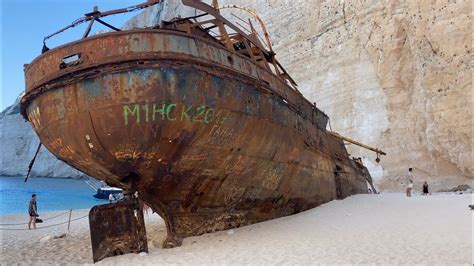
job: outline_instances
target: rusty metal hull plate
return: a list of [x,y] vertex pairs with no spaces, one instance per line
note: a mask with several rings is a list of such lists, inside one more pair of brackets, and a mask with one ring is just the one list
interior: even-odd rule
[[[273,80],[266,81],[265,72],[251,62],[240,64],[252,68],[242,71],[220,64],[210,64],[206,61],[175,52],[172,56],[163,57],[155,53],[147,59],[116,61],[95,67],[78,68],[73,74],[51,73],[55,78],[38,87],[31,87],[22,103],[22,108],[45,146],[57,157],[83,172],[119,187],[139,192],[139,196],[164,218],[169,233],[164,246],[177,246],[183,237],[235,227],[297,213],[337,198],[367,191],[366,178],[369,173],[350,159],[342,141],[327,133],[324,129],[327,118],[301,96],[294,95],[292,90]],[[33,62],[29,69],[37,69],[41,58]],[[247,73],[260,73],[260,80]],[[79,48],[64,46],[69,51]],[[226,61],[226,53],[218,57]],[[27,77],[32,76],[27,70]]]
[[138,206],[136,200],[130,200],[112,204],[99,205],[92,208],[89,214],[89,219],[93,256],[93,261],[97,262],[107,257],[131,253],[148,252],[147,240],[144,222],[143,212]]

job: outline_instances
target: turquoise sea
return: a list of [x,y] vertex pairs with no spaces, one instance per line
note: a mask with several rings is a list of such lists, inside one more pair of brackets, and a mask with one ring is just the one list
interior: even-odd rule
[[89,209],[94,206],[107,203],[107,200],[102,200],[94,198],[95,191],[82,180],[50,178],[31,178],[25,183],[23,177],[6,177],[0,176],[0,214],[5,214],[28,213],[28,204],[33,193],[37,195],[37,203],[39,215],[43,212],[73,209]]

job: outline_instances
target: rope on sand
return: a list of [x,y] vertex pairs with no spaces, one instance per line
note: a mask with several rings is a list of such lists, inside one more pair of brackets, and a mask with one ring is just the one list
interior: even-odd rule
[[[67,211],[54,216],[42,219],[44,221],[48,220],[53,219],[66,214],[69,213],[69,210]],[[17,223],[15,224],[0,224],[0,226],[9,226],[22,225],[26,225],[29,223]]]
[[[55,224],[48,225],[46,226],[38,227],[34,230],[41,229],[57,226],[65,224],[82,219],[89,216],[88,214],[83,216],[63,222]],[[31,229],[13,228],[0,228],[0,230],[17,231],[22,231],[29,230]],[[49,219],[51,219],[50,217]]]

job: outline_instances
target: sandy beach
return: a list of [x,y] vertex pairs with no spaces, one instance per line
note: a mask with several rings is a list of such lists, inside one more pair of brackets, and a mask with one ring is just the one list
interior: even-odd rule
[[[151,264],[212,264],[216,265],[231,264],[259,265],[282,264],[424,264],[458,264],[473,265],[473,213],[467,206],[473,202],[472,194],[438,194],[430,196],[416,195],[409,199],[400,193],[387,193],[378,195],[356,195],[340,201],[334,201],[299,214],[235,229],[185,239],[182,246],[174,249],[162,249],[161,244],[166,235],[165,226],[162,219],[156,214],[145,215],[149,247],[149,254],[130,254],[106,259],[98,263],[108,265]],[[67,232],[67,224],[35,230],[1,230],[2,255],[0,261],[1,265],[14,263],[37,264],[92,264],[92,255],[87,214],[87,210],[74,210],[72,217],[70,232],[63,238],[53,238]],[[40,227],[67,221],[68,215],[63,212],[40,213],[43,219],[58,216],[37,225]],[[2,215],[0,224],[27,222],[27,215]],[[19,226],[2,226],[2,228],[16,228],[25,229],[26,225]]]

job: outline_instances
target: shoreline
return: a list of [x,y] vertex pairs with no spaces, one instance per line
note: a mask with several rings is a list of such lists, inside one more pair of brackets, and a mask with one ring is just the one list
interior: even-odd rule
[[[428,195],[423,195],[422,193],[418,192],[412,192],[412,197],[419,196],[426,196],[453,195],[471,195],[474,193],[471,191],[454,191],[456,192],[448,191],[443,191],[441,192],[434,192]],[[14,218],[12,219],[17,219],[17,216],[23,216],[28,217],[28,215],[26,211],[22,209],[22,210],[16,213],[0,213],[0,221],[3,219]],[[50,216],[56,215],[61,212],[69,212],[70,209],[58,209],[56,210],[51,210],[41,211],[42,216],[44,215],[42,214],[48,215],[52,215]],[[369,195],[378,195],[382,194],[384,195],[399,194],[403,194],[403,192],[382,192],[378,194],[366,194]],[[72,209],[74,213],[76,211],[83,212],[88,211],[91,209],[81,208],[79,209]],[[103,203],[104,205],[108,202],[104,201]]]
[[[30,178],[53,179],[65,179],[82,180],[86,180],[90,177],[86,176],[74,177],[70,177],[46,176],[41,176],[31,175],[27,178],[30,179]],[[15,175],[5,174],[1,174],[0,172],[0,177],[19,178],[25,179],[26,175],[26,173],[22,175],[20,174]]]
[[38,208],[40,214],[53,211],[65,211],[71,209],[88,209],[95,205],[107,203],[107,200],[98,199],[93,196],[98,192],[92,189],[84,180],[72,179],[46,178],[31,178],[25,183],[23,178],[17,177],[0,177],[0,202],[0,215],[15,214],[27,214],[28,210],[28,204],[31,199],[32,194],[38,195]]
[[[25,220],[28,221],[29,214],[25,211],[24,210],[23,212],[17,213],[12,213],[0,214],[0,224],[2,224],[6,223],[5,221],[9,220],[15,222],[9,222],[12,223],[17,222],[21,223],[21,219]],[[61,214],[65,214],[69,213],[70,209],[66,209],[62,210],[56,210],[39,212],[41,217],[37,217],[44,220],[48,220],[52,217],[53,217],[54,218],[50,220],[55,220],[54,216]],[[85,213],[90,211],[90,209],[72,209],[72,213]]]
[[[28,217],[28,214],[26,210],[22,210],[21,212],[15,213],[0,213],[0,220],[5,219],[11,218],[13,219],[17,219],[17,216],[23,216]],[[62,212],[69,212],[70,209],[59,209],[57,210],[50,210],[40,211],[41,217],[39,217],[40,219],[44,215],[50,216],[51,215],[55,215]],[[80,211],[78,212],[83,212],[87,211],[87,212],[91,209],[81,208],[79,209],[72,209],[73,212]]]
[[[98,264],[115,265],[144,264],[248,264],[313,264],[317,263],[344,264],[374,263],[381,264],[472,264],[472,218],[474,214],[467,206],[473,202],[472,194],[434,194],[430,196],[415,195],[409,199],[401,193],[383,193],[358,195],[341,200],[335,200],[301,213],[234,229],[185,238],[181,247],[170,249],[161,249],[161,243],[166,237],[166,227],[163,220],[156,214],[145,215],[145,220],[149,250],[147,254],[128,254],[104,259]],[[13,231],[1,231],[2,253],[0,260],[1,264],[22,263],[58,264],[63,262],[78,264],[92,264],[92,254],[88,219],[84,218],[72,222],[69,234],[66,225],[35,230]],[[5,223],[5,219],[27,222],[26,215],[0,215],[1,223]],[[73,219],[85,215],[87,210],[73,212]],[[41,214],[46,218],[62,212],[50,212]],[[50,221],[62,221],[68,216],[60,216]]]

